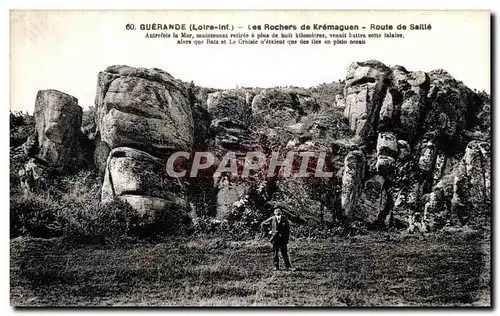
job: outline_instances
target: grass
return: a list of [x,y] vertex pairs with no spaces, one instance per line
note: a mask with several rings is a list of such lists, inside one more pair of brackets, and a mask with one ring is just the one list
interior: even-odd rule
[[11,240],[11,304],[17,306],[215,306],[433,306],[490,305],[489,237],[474,231],[463,230],[422,236],[399,234],[377,233],[349,238],[332,237],[332,239],[292,239],[290,246],[291,259],[297,271],[273,271],[271,249],[265,240],[234,241],[221,238],[179,238],[156,244],[133,244],[118,246],[92,245],[70,246],[58,239],[47,240],[22,237]]

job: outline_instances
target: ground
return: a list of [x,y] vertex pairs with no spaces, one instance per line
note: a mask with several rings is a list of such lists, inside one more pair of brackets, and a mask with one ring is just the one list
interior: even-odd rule
[[11,239],[11,304],[17,306],[57,306],[61,305],[80,306],[90,305],[109,306],[168,306],[172,305],[195,306],[275,306],[450,306],[457,305],[490,306],[490,242],[487,234],[469,230],[459,230],[426,235],[409,235],[402,233],[374,233],[362,236],[323,239],[299,238],[290,242],[291,259],[297,271],[273,271],[270,245],[262,238],[244,241],[235,241],[218,237],[204,237],[176,238],[166,242],[154,244],[133,244],[117,246],[71,245],[59,239],[50,240],[23,238]]

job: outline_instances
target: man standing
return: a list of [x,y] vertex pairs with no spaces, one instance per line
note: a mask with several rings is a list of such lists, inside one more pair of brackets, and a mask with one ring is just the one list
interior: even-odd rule
[[284,261],[286,270],[292,269],[289,259],[288,255],[287,246],[289,240],[290,232],[290,227],[288,219],[284,216],[279,208],[275,208],[274,212],[274,216],[272,216],[261,223],[261,227],[271,224],[271,236],[270,241],[273,245],[274,257],[274,261],[275,269],[279,271],[279,252],[281,251],[282,256]]

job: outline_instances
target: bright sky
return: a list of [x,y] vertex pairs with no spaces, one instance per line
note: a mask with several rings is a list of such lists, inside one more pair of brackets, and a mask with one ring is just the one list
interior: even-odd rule
[[[139,67],[154,67],[164,69],[175,77],[187,81],[193,80],[197,85],[220,88],[232,88],[237,85],[266,87],[295,85],[307,87],[344,78],[350,62],[377,59],[389,65],[400,64],[411,70],[445,69],[471,88],[490,91],[490,12],[444,11],[416,12],[402,11],[370,12],[296,11],[280,12],[258,11],[200,11],[196,12],[140,11],[11,11],[11,110],[33,111],[37,90],[52,88],[68,93],[78,98],[81,106],[85,108],[94,104],[97,76],[98,72],[110,65],[123,64]],[[249,25],[266,24],[356,24],[370,26],[370,24],[409,24],[431,23],[432,31],[406,31],[404,39],[392,39],[371,40],[365,45],[346,45],[342,46],[324,45],[214,45],[184,46],[175,44],[173,40],[144,38],[145,31],[126,31],[126,23],[134,23],[137,29],[141,23],[164,23],[231,24],[245,28]]]

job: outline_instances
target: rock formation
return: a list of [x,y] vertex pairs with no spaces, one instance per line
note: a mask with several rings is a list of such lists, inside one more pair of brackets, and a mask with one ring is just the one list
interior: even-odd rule
[[110,201],[117,197],[127,202],[138,211],[140,215],[148,215],[148,217],[161,216],[166,216],[165,212],[173,212],[175,213],[187,210],[187,202],[185,198],[185,188],[179,179],[166,179],[165,166],[162,160],[142,151],[126,147],[120,147],[112,150],[109,155],[107,160],[106,171],[102,188],[102,202],[105,203]]
[[[95,101],[95,121],[87,122],[80,132],[82,112],[75,98],[54,90],[39,91],[35,111],[37,136],[30,138],[17,152],[33,158],[21,171],[22,176],[43,174],[36,159],[58,170],[66,168],[85,151],[77,139],[83,135],[93,143],[94,163],[102,177],[102,203],[121,198],[151,221],[162,221],[170,214],[189,214],[193,216],[212,216],[218,223],[241,217],[252,225],[268,215],[274,204],[286,205],[292,218],[313,225],[333,226],[348,222],[362,223],[369,227],[404,227],[411,231],[430,231],[449,225],[463,225],[475,217],[488,215],[491,204],[491,119],[489,99],[471,90],[444,70],[410,71],[401,66],[390,66],[372,60],[353,63],[348,67],[345,82],[326,84],[311,88],[286,87],[264,88],[244,88],[220,90],[201,87],[176,79],[163,70],[112,66],[99,73]],[[226,175],[217,178],[177,179],[166,175],[165,161],[173,151],[209,151],[219,157],[232,150],[240,161],[248,151],[259,151],[268,156],[274,151],[321,152],[326,153],[325,168],[333,172],[332,178],[270,178],[257,171],[250,180]]]
[[[126,66],[111,66],[99,74],[96,93],[97,124],[99,135],[99,141],[95,155],[95,159],[99,166],[105,165],[102,193],[102,201],[107,202],[116,197],[128,202],[141,214],[155,214],[163,219],[168,213],[187,212],[186,188],[175,178],[167,178],[165,163],[169,153],[180,150],[187,151],[191,150],[194,140],[194,126],[189,93],[185,85],[164,71],[156,69],[133,68]],[[102,163],[107,152],[106,163]]]
[[78,104],[78,100],[71,95],[55,90],[40,90],[36,96],[34,116],[35,120],[35,133],[27,138],[25,143],[20,146],[21,151],[13,150],[20,154],[15,158],[24,165],[18,170],[18,174],[22,189],[25,194],[31,193],[53,174],[58,174],[81,167],[84,159],[81,143],[81,133],[80,129],[82,118],[82,109]]
[[[371,224],[375,218],[380,220],[389,215],[401,224],[426,230],[432,225],[434,215],[452,205],[455,214],[463,219],[463,209],[473,205],[485,207],[489,202],[489,176],[491,172],[488,142],[473,141],[467,145],[468,140],[472,137],[483,139],[487,132],[484,128],[478,132],[477,122],[481,120],[480,110],[484,107],[476,94],[443,70],[438,70],[427,73],[419,71],[411,72],[400,66],[388,67],[376,61],[353,63],[348,69],[344,94],[346,106],[343,114],[349,121],[350,128],[360,140],[358,143],[366,148],[367,154],[371,152],[376,139],[376,159],[375,168],[370,168],[368,174],[372,175],[365,183],[365,191],[357,204],[366,214],[362,219]],[[453,203],[450,195],[445,195],[443,178],[451,173],[455,173]],[[385,206],[386,189],[396,202],[389,213]],[[466,145],[465,156],[459,164],[457,157]],[[369,211],[378,200],[379,206],[374,212]],[[352,184],[350,172],[343,176]],[[475,182],[475,189],[471,190],[464,189]],[[349,210],[354,207],[350,204],[345,204],[344,209]],[[346,160],[345,170],[350,170]]]
[[[453,222],[454,216],[464,222],[464,210],[471,206],[483,209],[489,202],[489,151],[484,140],[489,113],[476,94],[442,70],[429,72],[409,71],[401,66],[387,66],[377,61],[354,62],[348,68],[343,92],[334,96],[334,107],[320,106],[318,97],[309,90],[300,88],[237,89],[210,91],[184,84],[158,69],[137,69],[124,66],[112,66],[100,74],[96,99],[100,139],[106,146],[99,146],[96,155],[104,156],[108,147],[110,151],[102,196],[124,196],[115,182],[125,175],[132,184],[140,177],[132,166],[136,164],[147,173],[147,164],[155,165],[172,150],[189,150],[193,145],[195,127],[206,132],[205,140],[198,143],[221,155],[230,150],[242,155],[251,150],[269,152],[282,148],[299,151],[324,151],[330,155],[329,163],[335,170],[336,176],[320,185],[304,179],[282,179],[277,182],[277,193],[267,195],[270,203],[294,195],[301,201],[289,202],[292,209],[308,208],[298,215],[313,224],[318,217],[332,219],[339,214],[352,221],[360,221],[372,226],[404,226],[411,229],[429,230]],[[213,181],[215,215],[220,220],[227,219],[234,204],[243,198],[253,199],[252,185],[237,178],[229,177]],[[146,187],[129,189],[139,196],[150,190],[159,194],[152,196],[170,201],[182,198],[183,194],[165,198],[168,192]],[[112,155],[125,152],[124,147],[133,148],[136,154],[126,158],[127,165]],[[192,113],[199,112],[200,107],[206,110],[206,120],[196,123]],[[154,163],[146,155],[157,157],[158,161]],[[121,168],[130,168],[127,172],[117,172]],[[134,203],[143,207],[153,203]],[[155,183],[169,182],[155,178]],[[466,189],[471,185],[476,186],[471,190]],[[263,179],[265,187],[269,179]],[[174,204],[182,208],[184,203]]]
[[462,222],[473,216],[478,215],[479,212],[484,212],[491,204],[491,151],[490,144],[486,142],[482,142],[474,140],[468,144],[463,158],[459,163],[455,175],[453,185],[452,216]]
[[345,161],[344,172],[342,178],[342,205],[344,216],[351,217],[357,213],[357,205],[361,192],[364,180],[365,167],[366,163],[363,153],[359,151],[352,151],[346,156]]
[[130,147],[161,155],[177,149],[189,150],[193,143],[193,121],[188,92],[184,85],[165,72],[157,69],[132,68],[127,66],[113,66],[98,74],[98,78],[96,100],[98,129],[102,140],[112,149],[118,147]]
[[65,93],[55,90],[40,90],[36,98],[34,114],[36,122],[36,130],[38,138],[38,157],[52,167],[61,170],[67,167],[79,159],[81,154],[78,142],[78,134],[80,129],[82,117],[82,109],[78,104],[78,100],[74,97]]

